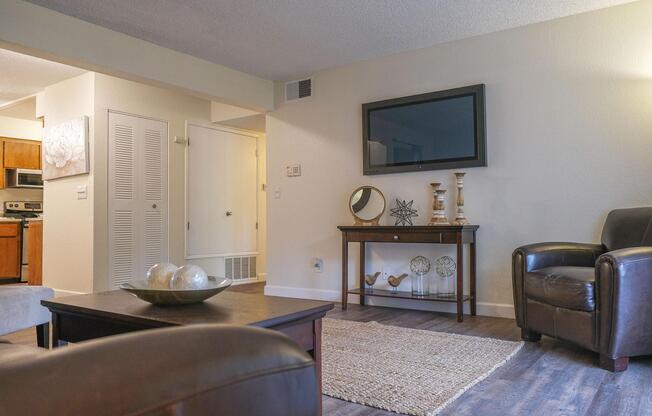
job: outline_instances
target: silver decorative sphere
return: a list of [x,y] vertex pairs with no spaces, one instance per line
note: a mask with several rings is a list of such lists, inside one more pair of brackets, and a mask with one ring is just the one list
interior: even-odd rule
[[424,274],[428,273],[431,269],[431,265],[430,261],[426,258],[422,256],[417,256],[411,260],[410,265],[410,269],[413,273],[420,274]]
[[174,273],[177,269],[177,266],[171,263],[157,263],[148,269],[146,276],[146,279],[148,287],[156,289],[166,289],[170,288],[170,281]]
[[451,257],[447,256],[442,256],[435,261],[435,268],[437,275],[443,278],[452,276],[456,270],[456,263]]
[[174,273],[170,282],[170,288],[174,289],[189,290],[205,289],[208,285],[208,278],[206,273],[202,268],[196,265],[188,264],[177,269]]

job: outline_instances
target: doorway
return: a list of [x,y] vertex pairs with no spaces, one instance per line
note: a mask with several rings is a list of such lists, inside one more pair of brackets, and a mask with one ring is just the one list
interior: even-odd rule
[[188,123],[187,130],[189,145],[187,149],[186,196],[186,259],[203,267],[211,274],[222,275],[239,282],[257,280],[259,273],[264,240],[260,238],[262,214],[260,204],[262,186],[259,157],[261,134],[219,125],[204,125]]

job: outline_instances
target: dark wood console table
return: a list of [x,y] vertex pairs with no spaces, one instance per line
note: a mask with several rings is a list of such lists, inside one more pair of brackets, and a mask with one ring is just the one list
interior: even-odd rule
[[[348,294],[354,294],[359,295],[361,305],[365,305],[365,297],[370,296],[448,302],[455,302],[457,306],[457,322],[463,322],[463,303],[469,301],[471,315],[476,315],[476,232],[479,226],[475,225],[449,225],[447,226],[339,226],[338,228],[342,233],[342,309],[347,309]],[[376,289],[372,291],[365,289],[365,263],[366,245],[368,243],[420,243],[443,244],[455,244],[457,248],[456,262],[457,266],[456,297],[440,297],[436,295],[422,296],[414,296],[409,292],[397,292]],[[360,243],[360,258],[359,289],[348,290],[348,245],[351,241]],[[469,244],[469,282],[469,295],[464,295],[463,273],[464,265],[463,244]]]

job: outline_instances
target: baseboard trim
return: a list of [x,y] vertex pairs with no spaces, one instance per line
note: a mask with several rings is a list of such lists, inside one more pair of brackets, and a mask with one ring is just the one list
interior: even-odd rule
[[[265,295],[274,296],[320,300],[336,302],[341,302],[341,292],[334,290],[301,288],[272,285],[266,285],[264,291]],[[367,305],[401,308],[452,313],[456,313],[456,306],[452,303],[447,303],[427,302],[416,300],[391,299],[376,297],[369,297]],[[503,304],[484,302],[477,302],[477,315],[514,319],[514,307],[510,304]],[[360,298],[356,295],[349,295],[349,303],[358,303]],[[465,313],[469,313],[469,306],[465,303]]]

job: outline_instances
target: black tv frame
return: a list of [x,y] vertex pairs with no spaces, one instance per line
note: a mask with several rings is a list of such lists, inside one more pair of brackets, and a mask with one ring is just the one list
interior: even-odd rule
[[[451,169],[487,166],[486,141],[485,94],[485,84],[477,84],[469,86],[421,94],[362,104],[363,143],[363,175],[387,174],[392,173]],[[374,110],[435,101],[465,96],[474,96],[475,137],[475,156],[471,158],[454,158],[437,161],[426,161],[422,163],[403,163],[392,166],[374,167],[369,167],[369,149],[368,145],[369,135],[369,112]]]

